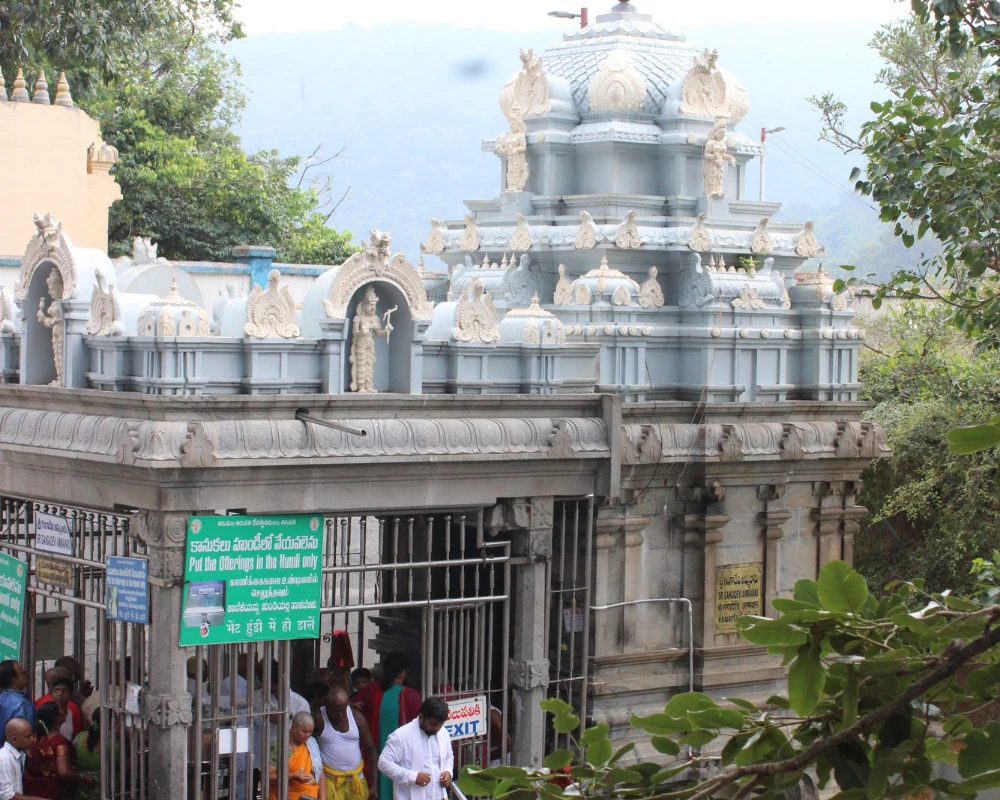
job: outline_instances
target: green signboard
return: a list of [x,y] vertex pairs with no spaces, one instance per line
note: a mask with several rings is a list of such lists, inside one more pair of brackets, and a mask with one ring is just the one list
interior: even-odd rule
[[0,660],[19,660],[23,618],[23,610],[27,573],[26,563],[18,559],[4,554],[0,554]]
[[319,635],[321,560],[324,519],[321,515],[294,515],[290,516],[189,516],[188,523],[180,646],[264,640],[315,638]]

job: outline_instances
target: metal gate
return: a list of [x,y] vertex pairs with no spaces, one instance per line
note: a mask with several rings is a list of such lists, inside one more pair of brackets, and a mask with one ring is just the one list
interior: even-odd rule
[[[83,668],[84,677],[96,684],[93,691],[101,693],[98,720],[100,731],[100,797],[142,800],[147,795],[148,736],[140,714],[130,714],[126,707],[129,683],[137,690],[145,684],[148,659],[146,629],[143,625],[106,620],[105,610],[105,560],[108,556],[145,557],[145,543],[129,535],[129,516],[90,508],[62,506],[2,495],[0,499],[0,551],[24,561],[29,569],[21,652],[29,677],[28,696],[34,699],[43,693],[42,675],[63,645],[61,655],[73,656]],[[35,514],[44,513],[65,517],[71,534],[72,556],[40,551],[35,546]],[[43,576],[59,583],[44,581],[38,571],[38,557],[48,569]],[[84,731],[93,720],[83,719]]]
[[[492,731],[489,723],[455,744],[456,772],[465,764],[484,764],[497,740],[506,741],[510,564],[510,541],[484,537],[482,509],[411,513],[327,514],[324,532],[319,640],[192,647],[189,687],[194,700],[194,720],[189,738],[189,799],[198,800],[267,798],[271,781],[266,758],[272,742],[277,743],[276,795],[281,800],[287,795],[287,729],[289,688],[300,691],[316,678],[350,690],[350,671],[358,667],[378,667],[379,658],[397,650],[411,656],[408,683],[420,688],[422,697],[437,695],[451,701],[481,697],[489,721],[491,706],[499,713],[500,725]],[[353,664],[343,663],[345,639],[349,641]],[[277,670],[274,695],[260,687],[270,687],[273,668]]]
[[410,668],[410,682],[420,686],[422,697],[437,695],[449,701],[482,698],[486,725],[456,743],[456,771],[464,764],[485,764],[493,756],[502,757],[497,741],[506,741],[508,713],[507,671],[509,628],[510,541],[484,537],[482,508],[406,514],[329,515],[323,571],[322,643],[316,652],[315,666],[321,669],[333,654],[334,631],[347,631],[358,666],[375,666],[376,657],[394,651],[420,656]]
[[[559,698],[570,704],[581,721],[580,735],[586,726],[589,708],[589,673],[591,662],[591,584],[593,577],[592,553],[593,549],[594,511],[593,497],[578,499],[560,500],[555,503],[553,525],[553,554],[549,565],[548,632],[550,672],[548,696]],[[558,736],[547,726],[548,749],[571,747],[570,735]]]

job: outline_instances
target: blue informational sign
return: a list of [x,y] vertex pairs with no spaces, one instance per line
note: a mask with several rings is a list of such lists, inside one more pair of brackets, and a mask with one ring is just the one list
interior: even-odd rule
[[149,625],[148,562],[142,559],[108,556],[106,564],[106,619]]

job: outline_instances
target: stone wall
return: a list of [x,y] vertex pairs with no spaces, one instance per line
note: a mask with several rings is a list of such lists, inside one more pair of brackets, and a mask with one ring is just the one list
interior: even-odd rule
[[35,231],[32,212],[52,212],[60,219],[79,247],[106,250],[108,241],[108,214],[111,204],[121,198],[120,188],[108,172],[117,160],[117,151],[103,142],[97,122],[81,110],[65,103],[70,95],[50,91],[39,83],[32,93],[34,101],[28,101],[26,88],[23,101],[15,102],[17,81],[7,78],[12,100],[0,103],[0,152],[5,154],[3,187],[5,212],[0,215],[0,255],[20,255]]

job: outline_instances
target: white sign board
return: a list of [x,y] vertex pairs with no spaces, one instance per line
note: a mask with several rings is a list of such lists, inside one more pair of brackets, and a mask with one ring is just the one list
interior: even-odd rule
[[62,516],[57,516],[39,512],[35,512],[34,516],[35,534],[35,546],[38,550],[68,556],[73,556],[72,539],[67,519]]
[[488,728],[489,703],[485,695],[448,701],[449,713],[449,718],[445,726],[452,740],[459,740],[477,737],[486,737]]

